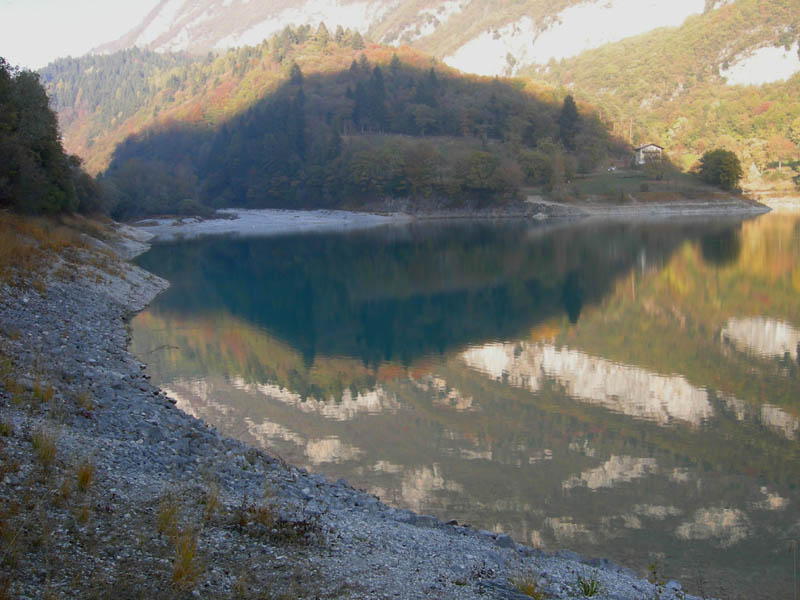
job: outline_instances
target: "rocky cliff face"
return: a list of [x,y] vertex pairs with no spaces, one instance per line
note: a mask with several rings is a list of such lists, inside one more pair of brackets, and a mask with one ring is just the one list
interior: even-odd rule
[[332,36],[338,26],[360,31],[379,43],[411,46],[432,54],[446,63],[463,71],[486,75],[513,75],[524,66],[574,56],[584,50],[667,26],[679,26],[688,16],[702,13],[707,8],[705,0],[676,0],[667,6],[656,0],[592,0],[588,2],[557,0],[545,3],[528,0],[510,6],[466,0],[439,0],[424,3],[413,0],[305,0],[299,3],[286,0],[204,0],[193,2],[182,0],[163,0],[124,36],[95,49],[101,53],[137,46],[160,51],[184,51],[199,53],[257,43],[289,26],[309,25],[315,29],[323,21]]

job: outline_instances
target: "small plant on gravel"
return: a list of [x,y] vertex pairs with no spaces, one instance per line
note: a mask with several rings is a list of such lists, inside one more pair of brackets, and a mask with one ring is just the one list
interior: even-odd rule
[[249,507],[248,511],[250,515],[250,521],[269,529],[273,527],[278,519],[277,519],[274,508],[269,505],[253,505]]
[[52,399],[54,395],[54,388],[50,385],[44,385],[39,381],[35,381],[33,388],[33,398],[40,403],[49,403]]
[[512,577],[511,582],[515,589],[521,593],[530,597],[536,600],[543,600],[547,597],[542,587],[539,576],[535,573],[529,571]]
[[49,469],[55,459],[56,451],[56,447],[55,440],[52,434],[42,429],[33,432],[31,440],[35,456],[45,469]]
[[5,389],[11,396],[11,403],[16,406],[22,405],[25,401],[25,396],[23,388],[20,384],[11,378],[7,378],[4,384]]
[[6,437],[10,436],[13,431],[13,427],[10,422],[3,420],[0,423],[0,436]]
[[179,505],[176,499],[172,495],[168,495],[160,501],[157,517],[157,528],[158,532],[169,537],[173,537],[177,533]]
[[54,497],[54,501],[58,504],[67,501],[72,491],[72,484],[70,480],[65,478],[61,483],[58,488],[55,492]]
[[90,507],[88,503],[83,503],[77,510],[75,514],[75,518],[79,523],[84,524],[88,522],[90,515]]
[[579,574],[577,580],[578,588],[584,597],[593,597],[600,593],[602,587],[597,577],[597,571],[594,571],[589,579],[585,579]]
[[89,458],[83,458],[78,465],[76,473],[76,477],[78,488],[81,492],[86,493],[91,485],[94,475],[95,466]]
[[84,389],[75,394],[74,400],[77,406],[82,410],[87,412],[91,412],[95,408],[88,389]]
[[242,501],[238,507],[234,509],[232,516],[233,525],[237,527],[241,531],[246,527],[250,519],[247,495],[243,495]]
[[42,298],[46,298],[46,287],[45,283],[43,279],[38,277],[32,282],[31,286]]
[[213,484],[208,488],[204,502],[203,518],[206,523],[211,520],[219,506],[219,488]]
[[172,583],[179,589],[185,591],[190,590],[194,585],[202,571],[197,554],[197,536],[195,532],[191,531],[186,531],[177,536],[175,544],[175,557],[173,562]]

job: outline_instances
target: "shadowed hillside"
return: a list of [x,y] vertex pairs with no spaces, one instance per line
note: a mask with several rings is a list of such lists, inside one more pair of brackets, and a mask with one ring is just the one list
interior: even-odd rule
[[[391,197],[440,199],[445,205],[504,201],[515,197],[521,184],[559,187],[576,172],[589,172],[616,147],[602,124],[587,109],[516,80],[490,79],[463,75],[409,49],[393,49],[332,37],[322,26],[315,32],[309,28],[289,29],[256,47],[247,47],[184,65],[136,50],[104,61],[94,60],[90,80],[96,83],[109,68],[141,74],[138,85],[128,86],[120,79],[116,94],[121,109],[114,118],[105,91],[85,100],[67,94],[59,99],[59,90],[73,89],[58,74],[78,71],[51,66],[46,78],[59,106],[67,107],[70,99],[87,110],[81,118],[71,114],[67,138],[88,151],[90,164],[99,169],[110,163],[105,178],[116,205],[112,214],[121,218],[156,212],[186,212],[199,206],[361,206],[365,201]],[[142,63],[156,60],[156,66],[142,67]]]

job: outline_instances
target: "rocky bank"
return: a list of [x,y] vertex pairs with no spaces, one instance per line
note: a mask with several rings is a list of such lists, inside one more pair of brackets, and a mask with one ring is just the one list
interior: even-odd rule
[[393,508],[341,481],[332,482],[220,434],[206,424],[179,411],[161,391],[150,384],[141,364],[127,352],[126,321],[168,285],[124,260],[145,248],[142,232],[121,227],[105,241],[90,240],[89,246],[57,260],[33,281],[0,286],[0,538],[2,542],[0,598],[485,598],[602,598],[619,600],[686,597],[677,582],[650,583],[628,570],[601,559],[588,560],[566,550],[552,555],[517,543],[508,536]]

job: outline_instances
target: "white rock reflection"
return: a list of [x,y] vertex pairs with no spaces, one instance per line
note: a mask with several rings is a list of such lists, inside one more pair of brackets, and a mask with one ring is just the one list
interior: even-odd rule
[[633,511],[636,514],[643,517],[659,520],[663,520],[669,517],[674,517],[679,516],[684,512],[677,507],[671,506],[644,504],[639,504],[634,506]]
[[232,412],[232,408],[226,403],[215,400],[218,395],[213,393],[212,385],[205,379],[177,379],[170,385],[162,388],[166,395],[174,400],[178,408],[184,412],[197,418],[208,421],[211,413],[224,416]]
[[610,410],[663,425],[678,420],[697,426],[714,415],[705,390],[691,385],[682,376],[658,374],[638,367],[620,364],[567,348],[544,343],[519,342],[515,343],[495,343],[469,349],[462,353],[461,358],[468,366],[497,380],[506,382],[510,385],[538,392],[544,379],[552,379],[561,384],[569,395],[578,400],[602,406]]
[[340,463],[346,461],[358,459],[364,452],[355,446],[343,442],[338,438],[334,436],[330,436],[322,439],[310,440],[306,443],[305,453],[308,458],[313,464],[318,465],[328,463]]
[[676,530],[677,537],[686,540],[711,540],[721,547],[729,547],[749,537],[751,533],[751,525],[745,513],[739,509],[731,508],[720,508],[713,507],[696,510],[693,519],[682,524]]
[[463,448],[459,449],[459,453],[462,458],[466,460],[483,460],[492,461],[492,454],[491,450],[474,450]]
[[282,425],[265,420],[258,423],[253,422],[249,417],[245,417],[244,422],[250,435],[257,439],[262,447],[268,447],[276,441],[280,441],[289,442],[302,447],[306,442],[305,438],[294,432]]
[[771,491],[765,486],[761,486],[760,491],[763,497],[762,500],[753,503],[752,506],[757,509],[776,511],[785,509],[789,503],[789,499],[781,496],[776,492]]
[[596,449],[589,446],[589,442],[586,438],[582,445],[577,442],[571,442],[568,447],[571,451],[579,453],[584,455],[588,457],[594,457],[596,454]]
[[462,493],[464,488],[459,484],[445,479],[438,464],[434,463],[431,467],[424,466],[419,468],[406,471],[401,482],[401,496],[408,507],[418,512],[422,511],[433,504],[432,500],[437,493],[444,491]]
[[390,474],[397,474],[403,471],[403,466],[387,461],[379,460],[373,466],[372,464],[371,470],[375,472],[380,472]]
[[671,472],[669,475],[670,480],[676,483],[689,483],[691,479],[691,476],[688,469],[676,467]]
[[800,419],[786,412],[780,408],[769,404],[765,404],[760,407],[760,417],[762,423],[774,429],[789,439],[794,439],[800,429]]
[[416,387],[423,390],[434,394],[433,402],[437,405],[444,407],[453,409],[460,412],[477,410],[478,408],[473,396],[465,394],[456,388],[450,386],[444,378],[434,375],[427,375],[420,378],[411,380]]
[[333,436],[317,439],[308,439],[280,424],[265,420],[255,422],[246,416],[244,422],[250,435],[257,440],[262,447],[268,448],[278,442],[288,442],[302,448],[304,453],[311,463],[318,465],[329,463],[339,463],[350,460],[356,460],[365,453],[355,446],[343,442],[338,438]]
[[354,397],[349,389],[345,389],[340,400],[333,399],[321,400],[314,398],[303,399],[300,395],[279,386],[271,384],[260,384],[248,383],[239,377],[235,377],[230,380],[233,387],[251,394],[260,394],[271,399],[279,401],[291,406],[305,413],[318,414],[330,420],[343,421],[350,421],[360,414],[371,415],[386,412],[394,414],[399,410],[400,405],[394,393],[389,392],[380,386],[369,392],[359,393]]
[[611,488],[616,484],[629,482],[644,477],[657,471],[657,461],[653,458],[639,458],[627,456],[617,456],[613,455],[604,464],[596,468],[585,471],[578,476],[571,477],[562,483],[563,489],[570,489],[578,487],[585,487],[592,490],[603,488]]
[[800,348],[800,331],[787,323],[778,320],[762,317],[752,317],[748,318],[730,318],[721,330],[721,339],[729,341],[736,349],[764,357],[781,358],[788,354],[793,360],[798,360],[798,348]]
[[789,439],[795,439],[800,429],[800,419],[779,407],[767,403],[759,406],[750,405],[743,401],[732,397],[725,397],[724,401],[726,406],[736,417],[740,421],[744,421],[749,418],[762,424]]
[[544,522],[552,531],[557,543],[562,544],[567,544],[572,541],[578,539],[584,542],[592,544],[596,543],[596,536],[583,524],[574,522],[571,517],[547,517]]

